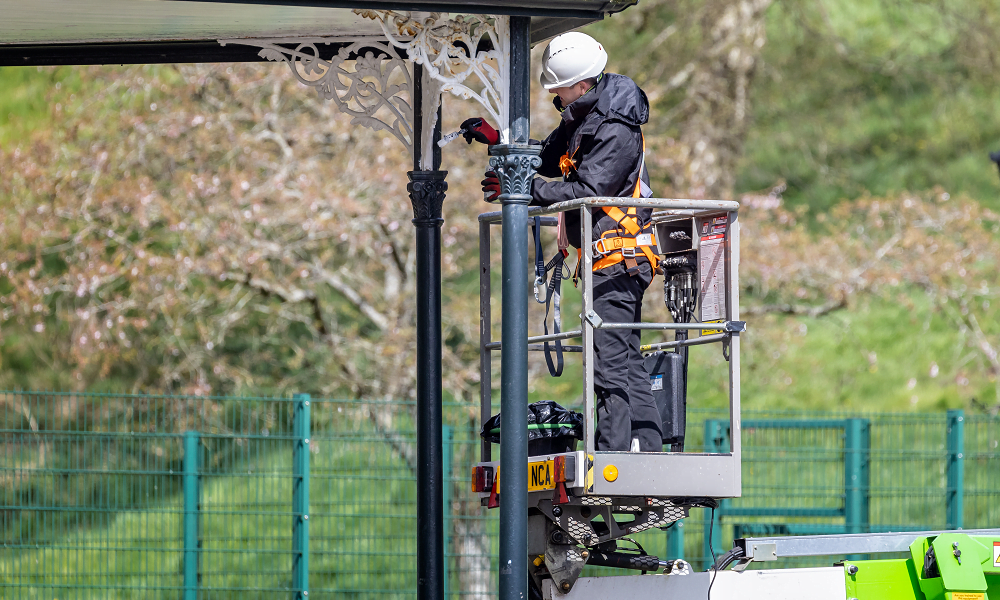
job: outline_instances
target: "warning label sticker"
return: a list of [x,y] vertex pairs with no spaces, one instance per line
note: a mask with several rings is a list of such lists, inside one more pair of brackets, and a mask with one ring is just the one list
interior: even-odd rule
[[985,594],[981,592],[951,592],[951,600],[985,600]]
[[[723,329],[710,329],[708,330],[702,330],[701,335],[705,336],[706,335],[711,335],[723,333]],[[705,321],[705,323],[722,323],[724,319],[715,319],[717,320]]]
[[650,377],[651,385],[651,391],[663,390],[663,375],[656,375]]
[[994,542],[993,547],[994,567],[1000,568],[1000,542]]
[[715,234],[702,237],[699,249],[699,267],[701,310],[700,321],[705,322],[724,319],[726,315],[725,264],[724,256],[725,250],[725,234]]

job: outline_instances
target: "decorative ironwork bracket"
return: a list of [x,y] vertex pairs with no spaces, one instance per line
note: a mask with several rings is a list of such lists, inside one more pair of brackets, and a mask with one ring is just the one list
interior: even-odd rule
[[[413,84],[411,71],[392,45],[371,39],[345,38],[279,38],[275,39],[238,39],[218,40],[223,45],[230,43],[260,47],[259,57],[288,64],[293,74],[302,84],[314,88],[321,97],[334,102],[340,111],[351,116],[351,123],[377,130],[389,131],[412,153],[413,121],[412,96]],[[338,50],[337,54],[328,60],[321,58],[318,45],[351,42]]]
[[[394,46],[405,51],[411,60],[423,66],[430,77],[440,84],[441,91],[478,102],[501,130],[501,144],[508,141],[507,130],[509,95],[510,18],[502,15],[460,15],[450,19],[441,13],[419,13],[355,9],[353,13],[379,22],[387,39]],[[488,36],[492,49],[482,51],[478,50],[481,41]],[[479,93],[465,83],[471,78],[483,89]]]
[[[508,140],[509,69],[508,64],[510,40],[509,16],[468,15],[449,18],[441,13],[402,12],[360,9],[353,11],[360,16],[378,21],[387,40],[351,37],[251,39],[221,39],[220,44],[242,44],[261,48],[259,56],[268,60],[287,63],[300,83],[315,89],[322,98],[333,101],[341,112],[351,115],[353,124],[390,132],[413,153],[413,70],[406,65],[409,60],[424,67],[422,110],[421,169],[429,169],[433,154],[433,136],[442,91],[479,102],[500,129],[502,144]],[[336,55],[327,60],[320,56],[319,46],[332,43],[342,44]],[[492,45],[490,50],[478,51],[479,42],[488,37]]]

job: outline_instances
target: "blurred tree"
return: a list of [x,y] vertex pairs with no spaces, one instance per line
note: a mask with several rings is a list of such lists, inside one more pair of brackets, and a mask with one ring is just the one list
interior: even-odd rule
[[611,24],[595,27],[595,34],[606,40],[611,52],[612,66],[629,64],[627,71],[646,91],[655,107],[646,138],[655,164],[665,176],[673,194],[693,198],[732,198],[737,168],[751,119],[750,90],[766,38],[765,15],[773,0],[711,0],[707,2],[692,2],[688,0],[661,0],[642,3],[620,16],[636,32],[635,36],[622,36],[611,31]]
[[829,1],[782,0],[774,4],[767,17],[769,41],[761,56],[759,76],[751,97],[755,110],[744,158],[739,162],[737,187],[744,190],[768,187],[779,179],[787,182],[786,200],[822,213],[842,200],[867,194],[895,195],[907,190],[928,190],[939,184],[954,194],[965,193],[994,208],[999,208],[995,173],[988,172],[987,151],[1000,137],[1000,128],[993,91],[1000,80],[991,38],[1000,20],[1000,4],[978,0]]
[[943,185],[954,192],[964,191],[992,204],[997,196],[995,177],[985,169],[985,150],[1000,133],[991,91],[1000,77],[992,41],[1000,16],[997,4],[982,0],[835,1],[643,0],[636,7],[589,27],[609,48],[612,68],[634,77],[649,94],[654,110],[646,133],[652,174],[662,194],[733,197],[733,192],[768,187],[780,180],[787,182],[786,200],[823,212],[844,198],[856,197],[868,191],[879,195]]
[[747,315],[775,312],[816,316],[848,306],[862,295],[875,295],[893,299],[910,289],[922,290],[958,332],[956,354],[962,356],[956,378],[968,386],[970,375],[992,383],[995,400],[987,409],[994,415],[1000,413],[1000,328],[998,324],[996,299],[1000,294],[1000,279],[997,260],[1000,255],[1000,215],[966,198],[954,198],[944,191],[876,198],[868,197],[841,204],[819,217],[819,232],[805,224],[804,210],[790,211],[780,206],[780,188],[768,194],[743,195],[741,218],[741,279]]
[[[117,370],[129,369],[134,388],[202,394],[268,389],[281,393],[295,389],[368,398],[412,398],[413,275],[412,216],[403,175],[409,159],[395,140],[350,127],[332,105],[318,99],[277,68],[243,67],[184,67],[169,70],[89,71],[107,87],[99,96],[63,109],[65,128],[46,139],[2,155],[6,201],[13,204],[0,225],[14,253],[1,266],[9,288],[4,299],[4,321],[17,319],[41,334],[48,328],[69,329],[72,345],[54,350],[75,367],[81,382],[107,377]],[[455,205],[445,235],[445,275],[464,273],[472,255],[452,251],[460,235],[470,237],[477,229],[465,223],[478,207]],[[456,355],[469,349],[450,343],[446,349],[447,389],[462,399],[475,384],[478,374]],[[476,337],[474,323],[445,311],[450,340]],[[95,117],[87,112],[93,105],[122,106]],[[134,107],[128,99],[151,96]]]

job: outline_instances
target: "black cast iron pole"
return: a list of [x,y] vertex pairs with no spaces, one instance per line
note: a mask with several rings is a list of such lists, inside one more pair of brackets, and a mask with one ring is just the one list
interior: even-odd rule
[[[446,171],[440,171],[440,152],[434,152],[432,171],[420,171],[423,68],[414,64],[414,131],[413,140],[414,170],[408,173],[410,181],[407,187],[413,208],[416,239],[416,314],[417,354],[416,368],[417,380],[417,520],[418,538],[417,561],[417,600],[444,600],[444,573],[443,488],[447,474],[443,473],[442,410],[441,247],[442,206],[447,188]],[[440,138],[440,111],[434,133],[435,141]]]
[[[510,17],[510,69],[509,96],[510,100],[509,111],[510,143],[515,144],[527,144],[529,140],[530,130],[530,40],[530,17],[515,17]],[[527,268],[524,273],[527,277]]]
[[530,55],[529,36],[530,18],[512,16],[510,20],[509,145],[492,147],[490,163],[501,181],[502,225],[502,283],[501,422],[500,533],[499,600],[527,600],[527,355],[528,263],[527,205],[531,198],[531,184],[535,170],[540,164],[539,147],[527,146],[529,134]]

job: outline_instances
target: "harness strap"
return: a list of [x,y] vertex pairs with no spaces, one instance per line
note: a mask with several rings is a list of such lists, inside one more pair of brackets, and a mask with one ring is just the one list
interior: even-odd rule
[[582,257],[582,248],[577,248],[577,262],[572,276],[574,287],[578,287],[578,281],[581,275]]
[[[564,248],[560,247],[555,256],[546,264],[542,256],[541,231],[541,218],[536,216],[532,224],[532,230],[535,244],[536,270],[534,293],[536,302],[545,304],[546,310],[543,319],[543,330],[545,335],[549,335],[548,321],[550,306],[553,311],[553,334],[561,333],[561,283],[564,276],[563,272],[566,257],[568,253]],[[554,377],[561,376],[564,365],[563,350],[561,340],[554,340],[554,347],[550,349],[550,342],[546,341],[544,345],[545,359],[550,375]],[[549,271],[553,271],[551,278],[546,277]],[[555,353],[555,361],[551,355],[553,349]],[[540,289],[544,290],[544,297],[540,293]]]
[[[629,261],[635,261],[634,257],[625,257],[619,252],[599,260],[594,263],[593,271],[595,271],[612,266],[617,263],[625,261],[630,272],[638,267],[638,263],[629,265]],[[638,248],[651,265],[656,265],[659,259],[657,255],[653,252],[649,246],[640,246]]]
[[[553,309],[553,334],[561,334],[561,284],[563,277],[565,255],[559,251],[545,267],[554,271],[547,287],[546,303],[546,311],[543,320],[543,335],[549,335],[548,320],[550,304]],[[561,340],[554,340],[554,347],[550,350],[550,341],[544,342],[544,354],[547,367],[551,376],[558,377],[562,375],[564,364],[563,350]],[[554,365],[551,350],[555,350],[555,363]]]
[[[624,261],[628,272],[633,275],[638,273],[639,264],[636,260],[635,249],[639,250],[654,270],[658,265],[658,257],[652,249],[656,244],[654,235],[650,233],[641,233],[651,228],[651,224],[640,226],[637,219],[637,207],[629,207],[627,214],[616,206],[602,207],[605,213],[617,222],[619,229],[616,237],[606,237],[607,233],[594,243],[595,254],[601,255],[602,259],[595,261],[593,268],[594,272]],[[640,159],[640,169],[632,196],[634,198],[642,198],[642,176],[646,169],[644,157],[646,149],[643,135],[643,150]],[[645,241],[644,236],[649,236],[649,241]],[[626,231],[629,237],[622,235]],[[610,249],[608,240],[612,240]]]
[[[658,265],[658,257],[651,249],[651,244],[638,244],[633,242],[631,246],[619,245],[610,252],[597,251],[603,258],[594,262],[593,270],[596,271],[624,261],[630,275],[638,274],[639,267],[634,250],[630,255],[621,249],[638,249],[654,270]],[[615,206],[606,206],[601,209],[617,223],[617,237],[607,238],[603,237],[595,243],[595,251],[605,239],[628,240],[625,234],[632,237],[641,236],[643,231],[649,228],[649,224],[644,227],[639,225],[636,207],[629,207],[626,212]],[[540,239],[536,234],[536,269],[535,292],[536,301],[541,302],[539,288],[544,285],[545,272],[541,270],[542,260],[538,258],[541,254]],[[646,144],[642,136],[642,153],[640,157],[640,171],[631,197],[637,198],[643,197],[643,188],[642,175],[646,172],[645,159]],[[568,151],[561,157],[559,167],[565,179],[577,168],[573,158],[579,147],[571,155]],[[564,213],[559,213],[559,232],[560,252],[564,258],[568,253],[564,250],[566,246],[562,244],[564,227]],[[582,258],[578,255],[578,262],[573,276],[574,286],[577,282]],[[550,362],[546,342],[546,358],[552,373],[552,367]],[[560,346],[560,369],[562,359]]]
[[534,216],[532,226],[532,232],[534,240],[535,252],[535,270],[534,291],[535,301],[541,303],[546,300],[539,296],[540,288],[544,289],[546,282],[546,273],[544,257],[542,253],[541,230],[541,218],[538,216]]
[[[611,254],[624,249],[626,250],[646,246],[656,246],[656,241],[655,234],[651,233],[645,233],[632,237],[614,236],[601,238],[593,243],[595,253],[605,257]],[[628,255],[628,251],[624,254]]]
[[[633,238],[619,236],[603,237],[593,243],[594,254],[602,257],[594,263],[593,270],[596,271],[624,261],[630,271],[639,267],[635,260],[637,251],[641,253],[649,262],[655,268],[658,258],[652,249],[656,247],[656,239],[654,233],[642,233]],[[646,226],[645,230],[650,230],[651,226]]]
[[[604,206],[603,209],[605,213],[617,222],[620,228],[622,228],[632,235],[636,235],[640,228],[635,218],[627,215],[619,207],[613,206]],[[629,209],[631,214],[634,214],[634,207]]]

